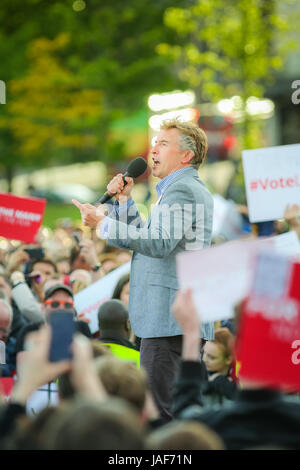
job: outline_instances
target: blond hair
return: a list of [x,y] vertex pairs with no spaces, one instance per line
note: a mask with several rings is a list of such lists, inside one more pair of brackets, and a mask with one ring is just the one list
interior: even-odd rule
[[136,364],[131,362],[123,361],[113,356],[105,355],[95,359],[94,362],[98,375],[105,389],[110,396],[115,396],[123,399],[130,403],[140,413],[142,412],[145,402],[148,385],[146,373],[143,369],[137,369]]
[[183,122],[176,118],[169,120],[164,120],[159,130],[177,129],[180,134],[179,143],[181,151],[190,150],[194,154],[193,158],[190,162],[191,165],[197,169],[202,164],[206,157],[208,149],[208,144],[206,135],[204,131],[193,121]]

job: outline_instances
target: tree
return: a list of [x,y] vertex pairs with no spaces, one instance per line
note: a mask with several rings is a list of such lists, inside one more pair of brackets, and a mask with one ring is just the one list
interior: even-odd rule
[[[295,42],[285,41],[285,35],[289,29],[288,19],[276,11],[277,3],[273,0],[230,0],[225,2],[221,0],[198,0],[193,2],[187,7],[180,8],[176,7],[167,9],[165,13],[165,24],[176,31],[178,40],[177,44],[161,43],[158,48],[158,52],[165,57],[172,57],[180,78],[188,83],[190,87],[196,91],[199,103],[208,102],[216,102],[222,99],[237,96],[236,105],[242,117],[239,126],[240,149],[256,148],[263,145],[263,128],[262,123],[253,118],[248,111],[247,104],[252,97],[260,98],[264,96],[267,88],[273,81],[276,73],[284,64],[284,57],[280,43],[284,43],[284,48],[295,46]],[[239,162],[237,176],[240,184],[244,185],[240,162]]]
[[97,145],[97,138],[91,130],[95,130],[95,124],[101,117],[101,91],[83,88],[80,78],[74,74],[63,65],[59,53],[65,49],[69,42],[69,35],[61,34],[54,39],[40,38],[32,42],[28,52],[31,64],[25,75],[9,82],[11,99],[7,106],[7,115],[0,120],[0,127],[7,128],[11,131],[19,157],[19,162],[24,166],[41,164],[55,160],[59,149],[84,149],[91,152]]
[[116,0],[112,3],[107,0],[89,0],[79,12],[74,10],[74,0],[26,0],[2,0],[0,15],[0,60],[5,72],[0,78],[5,81],[7,89],[7,104],[0,107],[0,147],[2,167],[10,181],[16,168],[27,166],[50,164],[55,161],[67,162],[99,158],[104,161],[122,160],[122,142],[110,139],[110,131],[112,123],[146,106],[147,95],[156,91],[166,91],[176,86],[180,82],[168,67],[169,60],[155,53],[155,48],[162,41],[173,41],[175,33],[163,25],[163,13],[168,6],[181,4],[181,0]]

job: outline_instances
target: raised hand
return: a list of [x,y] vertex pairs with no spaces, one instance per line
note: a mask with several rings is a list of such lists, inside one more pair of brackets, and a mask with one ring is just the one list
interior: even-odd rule
[[291,204],[293,205],[287,205],[285,209],[284,215],[284,219],[290,224],[297,223],[299,220],[300,206],[296,204]]
[[24,247],[23,246],[19,248],[15,251],[15,252],[11,254],[8,260],[7,267],[7,272],[10,274],[17,270],[20,270],[21,265],[30,260],[28,253],[24,251]]
[[188,333],[200,330],[200,320],[193,301],[191,288],[185,291],[181,290],[178,291],[174,302],[172,306],[172,311],[175,318],[181,327],[184,333]]
[[195,361],[200,360],[200,348],[201,326],[201,322],[197,312],[193,301],[191,288],[185,291],[181,290],[178,291],[174,302],[172,306],[172,311],[174,316],[181,328],[183,332],[182,359],[189,360]]

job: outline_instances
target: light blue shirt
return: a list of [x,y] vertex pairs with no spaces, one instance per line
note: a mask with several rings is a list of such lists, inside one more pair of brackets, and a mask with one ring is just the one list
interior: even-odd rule
[[171,183],[176,176],[182,173],[191,168],[192,167],[188,166],[178,170],[168,175],[161,180],[156,186],[156,190],[158,198],[160,198],[164,192]]

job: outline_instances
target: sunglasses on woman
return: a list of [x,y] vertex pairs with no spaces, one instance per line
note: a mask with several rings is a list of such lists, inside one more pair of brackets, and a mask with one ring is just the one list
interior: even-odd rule
[[74,303],[73,301],[69,301],[51,300],[47,300],[43,302],[45,303],[43,304],[50,306],[50,307],[55,309],[56,308],[73,309],[74,305]]

